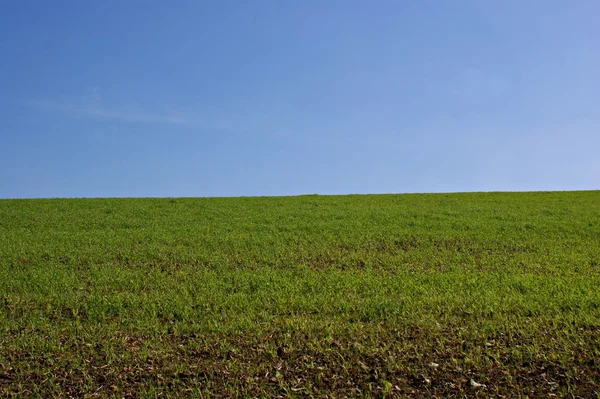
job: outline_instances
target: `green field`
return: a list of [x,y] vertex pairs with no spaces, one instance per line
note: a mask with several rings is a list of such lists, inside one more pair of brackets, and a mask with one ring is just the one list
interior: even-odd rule
[[348,397],[408,396],[413,397],[600,397],[600,191],[572,192],[439,194],[271,197],[255,198],[93,199],[0,200],[0,396],[86,397]]

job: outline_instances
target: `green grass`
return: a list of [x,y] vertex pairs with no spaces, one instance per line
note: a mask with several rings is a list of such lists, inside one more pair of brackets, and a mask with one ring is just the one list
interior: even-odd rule
[[600,398],[600,191],[578,192],[438,194],[232,198],[0,200],[0,396],[177,397],[273,397],[371,397],[394,396],[431,397],[548,397],[548,395]]

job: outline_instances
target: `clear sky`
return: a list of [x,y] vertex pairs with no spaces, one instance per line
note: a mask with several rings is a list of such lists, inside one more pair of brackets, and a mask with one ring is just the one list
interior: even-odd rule
[[0,198],[30,197],[211,196],[429,192],[600,189],[600,4],[598,0],[551,1],[547,0],[367,1],[334,0],[220,1],[59,1],[0,0]]

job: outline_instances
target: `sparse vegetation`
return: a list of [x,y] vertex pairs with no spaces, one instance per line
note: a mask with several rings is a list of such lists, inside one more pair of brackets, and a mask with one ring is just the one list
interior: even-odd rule
[[429,397],[600,397],[600,192],[573,192],[270,197],[261,198],[0,200],[0,396],[47,397],[179,397],[371,397],[394,396]]

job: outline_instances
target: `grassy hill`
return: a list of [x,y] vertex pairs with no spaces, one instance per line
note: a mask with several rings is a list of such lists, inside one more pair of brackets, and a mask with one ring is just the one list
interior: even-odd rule
[[351,396],[476,397],[560,396],[598,397],[600,390],[600,191],[578,192],[496,193],[323,196],[232,198],[0,200],[0,396],[116,396],[264,397]]

